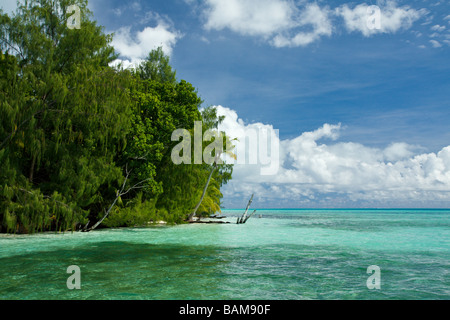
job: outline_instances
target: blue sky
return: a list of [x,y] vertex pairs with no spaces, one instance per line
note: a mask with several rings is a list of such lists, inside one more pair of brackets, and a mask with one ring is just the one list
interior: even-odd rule
[[[187,79],[197,87],[206,105],[223,105],[238,111],[240,117],[249,122],[258,121],[271,123],[280,130],[281,137],[293,137],[306,130],[313,130],[325,123],[344,123],[347,127],[343,136],[365,144],[380,146],[396,141],[422,145],[432,151],[438,151],[450,142],[450,133],[446,123],[450,116],[449,73],[450,69],[449,44],[441,40],[450,41],[450,20],[444,18],[450,15],[450,4],[436,1],[396,1],[399,8],[406,4],[418,11],[422,9],[428,10],[408,28],[401,28],[395,32],[364,37],[360,32],[348,32],[341,21],[336,18],[335,32],[330,36],[325,36],[307,46],[278,48],[273,46],[261,36],[246,35],[226,27],[220,30],[209,30],[205,28],[207,1],[138,1],[132,2],[95,0],[90,2],[96,18],[109,31],[115,31],[123,26],[128,26],[135,32],[143,30],[146,26],[155,27],[160,19],[171,25],[168,29],[183,34],[173,47],[171,57],[179,78]],[[333,9],[342,5],[343,1],[322,1],[318,4]],[[437,25],[446,27],[439,37],[431,37],[436,32],[430,29]],[[155,16],[142,24],[143,19],[149,11]],[[442,46],[436,49],[430,41],[436,39]],[[348,2],[354,7],[364,2]],[[377,1],[366,2],[374,5]]]
[[[104,26],[107,33],[115,32],[114,46],[126,63],[139,62],[154,46],[161,45],[170,56],[178,78],[187,80],[196,87],[206,106],[217,105],[225,113],[235,115],[242,120],[227,124],[230,130],[260,125],[279,130],[279,138],[282,148],[281,171],[277,177],[253,177],[245,164],[237,167],[234,181],[224,189],[224,207],[243,207],[251,193],[255,192],[255,206],[265,207],[450,207],[450,201],[450,99],[450,2],[437,0],[381,1],[200,0],[134,1],[93,0],[88,4],[98,23]],[[380,29],[367,29],[367,8],[370,4],[380,7]],[[314,149],[305,149],[306,133],[315,133]],[[325,125],[335,126],[332,133],[321,131]],[[4,2],[4,8],[11,7],[10,2]],[[318,163],[325,163],[320,172]],[[298,157],[300,151],[308,158]]]

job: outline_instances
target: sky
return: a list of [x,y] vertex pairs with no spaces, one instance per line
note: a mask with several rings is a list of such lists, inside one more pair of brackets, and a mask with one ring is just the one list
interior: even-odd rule
[[[109,33],[114,33],[113,44],[123,65],[130,66],[143,60],[151,49],[161,46],[170,59],[179,80],[184,79],[193,84],[204,101],[203,106],[216,106],[219,113],[226,116],[222,127],[231,138],[237,137],[238,159],[249,159],[251,152],[245,138],[252,132],[271,131],[271,165],[276,164],[276,173],[263,174],[264,163],[258,157],[256,165],[245,161],[235,165],[233,178],[223,189],[223,207],[228,208],[244,208],[251,194],[255,194],[252,208],[325,208],[450,207],[450,2],[434,0],[335,1],[289,0],[138,0],[134,1],[92,0],[88,3],[94,18]],[[0,0],[4,11],[13,10],[15,1]],[[258,135],[258,143],[264,140]]]

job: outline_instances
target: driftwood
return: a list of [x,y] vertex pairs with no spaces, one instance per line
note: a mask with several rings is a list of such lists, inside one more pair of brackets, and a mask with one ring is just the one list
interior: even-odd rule
[[190,224],[230,224],[230,222],[220,221],[213,221],[207,220],[209,221],[189,221]]
[[246,223],[246,221],[257,211],[255,210],[251,213],[253,214],[251,214],[245,218],[245,220],[241,223]]
[[222,216],[212,215],[214,216],[206,217],[205,216],[205,220],[201,220],[201,216],[195,217],[198,219],[189,220],[185,221],[190,224],[230,224],[230,222],[225,221],[221,221],[219,220],[227,218],[226,216]]
[[253,193],[248,203],[245,211],[241,218],[238,220],[238,224],[243,223],[245,217],[252,202],[254,194]]
[[237,224],[245,224],[248,219],[257,211],[255,209],[252,214],[248,216],[247,215],[248,210],[252,202],[254,195],[253,193],[248,203],[245,211],[243,215],[242,216],[237,218]]
[[227,217],[225,216],[219,216],[215,215],[208,218],[215,219],[224,219]]

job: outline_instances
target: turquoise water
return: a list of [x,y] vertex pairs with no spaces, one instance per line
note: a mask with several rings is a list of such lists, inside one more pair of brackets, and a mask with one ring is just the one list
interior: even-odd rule
[[[243,210],[223,210],[231,224],[201,224],[131,229],[113,229],[84,233],[21,235],[0,235],[0,299],[210,299],[214,300],[249,299],[289,300],[310,299],[450,299],[450,210],[259,210],[245,225],[235,225],[236,217]],[[81,271],[81,290],[68,290],[66,283],[68,277],[67,268],[71,265],[78,265]],[[377,264],[381,271],[381,289],[368,290],[366,283],[368,278],[367,267]]]

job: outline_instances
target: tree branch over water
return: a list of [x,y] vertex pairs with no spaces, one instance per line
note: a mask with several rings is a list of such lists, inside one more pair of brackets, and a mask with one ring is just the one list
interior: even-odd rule
[[146,186],[145,184],[149,179],[142,180],[126,190],[125,192],[125,188],[131,171],[128,171],[127,165],[126,168],[126,174],[125,179],[120,190],[116,191],[116,196],[113,202],[106,212],[102,219],[98,221],[95,225],[90,228],[87,228],[87,224],[83,229],[82,232],[88,232],[92,231],[98,227],[110,213],[112,209],[120,198],[128,193],[133,190],[145,188]]

